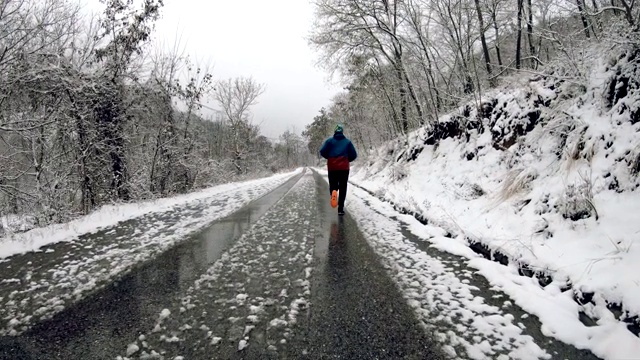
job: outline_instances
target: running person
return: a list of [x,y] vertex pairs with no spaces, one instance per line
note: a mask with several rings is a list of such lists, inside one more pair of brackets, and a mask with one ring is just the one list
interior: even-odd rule
[[351,141],[343,134],[343,126],[338,124],[335,129],[334,135],[325,141],[320,150],[320,155],[327,160],[329,186],[331,197],[331,202],[333,207],[338,206],[338,215],[344,215],[344,206],[347,190],[347,186],[350,166],[350,162],[354,161],[357,157],[357,152]]

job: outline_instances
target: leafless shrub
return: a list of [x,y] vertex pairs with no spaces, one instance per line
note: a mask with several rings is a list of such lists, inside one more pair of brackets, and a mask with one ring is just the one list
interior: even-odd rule
[[408,171],[407,167],[404,162],[397,162],[399,163],[394,163],[391,167],[391,176],[394,182],[395,181],[399,181],[407,177],[408,175]]
[[575,221],[588,218],[594,216],[597,221],[599,217],[594,201],[593,182],[590,169],[585,171],[579,171],[578,174],[580,181],[574,184],[568,184],[562,197],[558,202],[559,210],[563,217]]

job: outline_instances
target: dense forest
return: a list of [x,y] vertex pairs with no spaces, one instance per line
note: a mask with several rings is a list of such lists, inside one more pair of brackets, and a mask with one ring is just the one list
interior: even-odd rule
[[[155,198],[188,191],[210,185],[295,167],[312,159],[300,135],[288,130],[277,139],[267,139],[251,120],[251,109],[265,90],[265,85],[250,77],[216,80],[206,64],[197,64],[188,58],[178,43],[166,50],[154,36],[154,26],[162,12],[163,0],[101,0],[105,10],[102,14],[89,15],[73,0],[3,0],[0,4],[0,215],[18,217],[34,226],[65,221],[108,203]],[[202,109],[209,99],[217,105],[215,111]]]
[[329,106],[321,110],[304,132],[309,141],[309,148],[314,150],[331,129],[330,125],[340,120],[346,124],[346,130],[363,152],[421,126],[432,127],[436,120],[464,103],[472,101],[480,108],[487,90],[513,80],[513,76],[533,77],[539,74],[572,82],[578,87],[585,87],[587,76],[585,65],[591,61],[589,48],[605,42],[634,47],[638,46],[638,27],[640,12],[634,1],[618,0],[384,0],[316,0],[316,20],[309,41],[321,54],[321,64],[345,85],[345,91],[337,95]]

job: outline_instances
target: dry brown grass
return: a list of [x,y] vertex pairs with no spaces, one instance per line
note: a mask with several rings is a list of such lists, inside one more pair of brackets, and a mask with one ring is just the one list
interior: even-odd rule
[[496,196],[496,202],[499,204],[528,189],[531,182],[536,179],[538,175],[536,170],[532,168],[519,168],[510,170],[505,176],[502,182],[502,186]]

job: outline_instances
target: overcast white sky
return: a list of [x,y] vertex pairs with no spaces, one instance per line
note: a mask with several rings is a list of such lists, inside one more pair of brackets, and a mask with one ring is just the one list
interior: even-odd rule
[[[297,133],[301,132],[323,106],[327,106],[331,97],[340,90],[339,86],[328,83],[328,75],[314,65],[317,59],[315,52],[309,47],[305,38],[310,31],[313,19],[313,5],[307,0],[165,0],[161,18],[156,26],[155,38],[171,44],[177,33],[182,35],[182,42],[188,53],[195,59],[212,62],[214,78],[219,79],[240,76],[251,76],[259,82],[266,84],[266,92],[258,99],[259,103],[253,109],[253,122],[261,125],[261,130],[264,135],[275,138],[285,130],[294,127]],[[84,0],[88,3],[97,3],[99,0]]]

